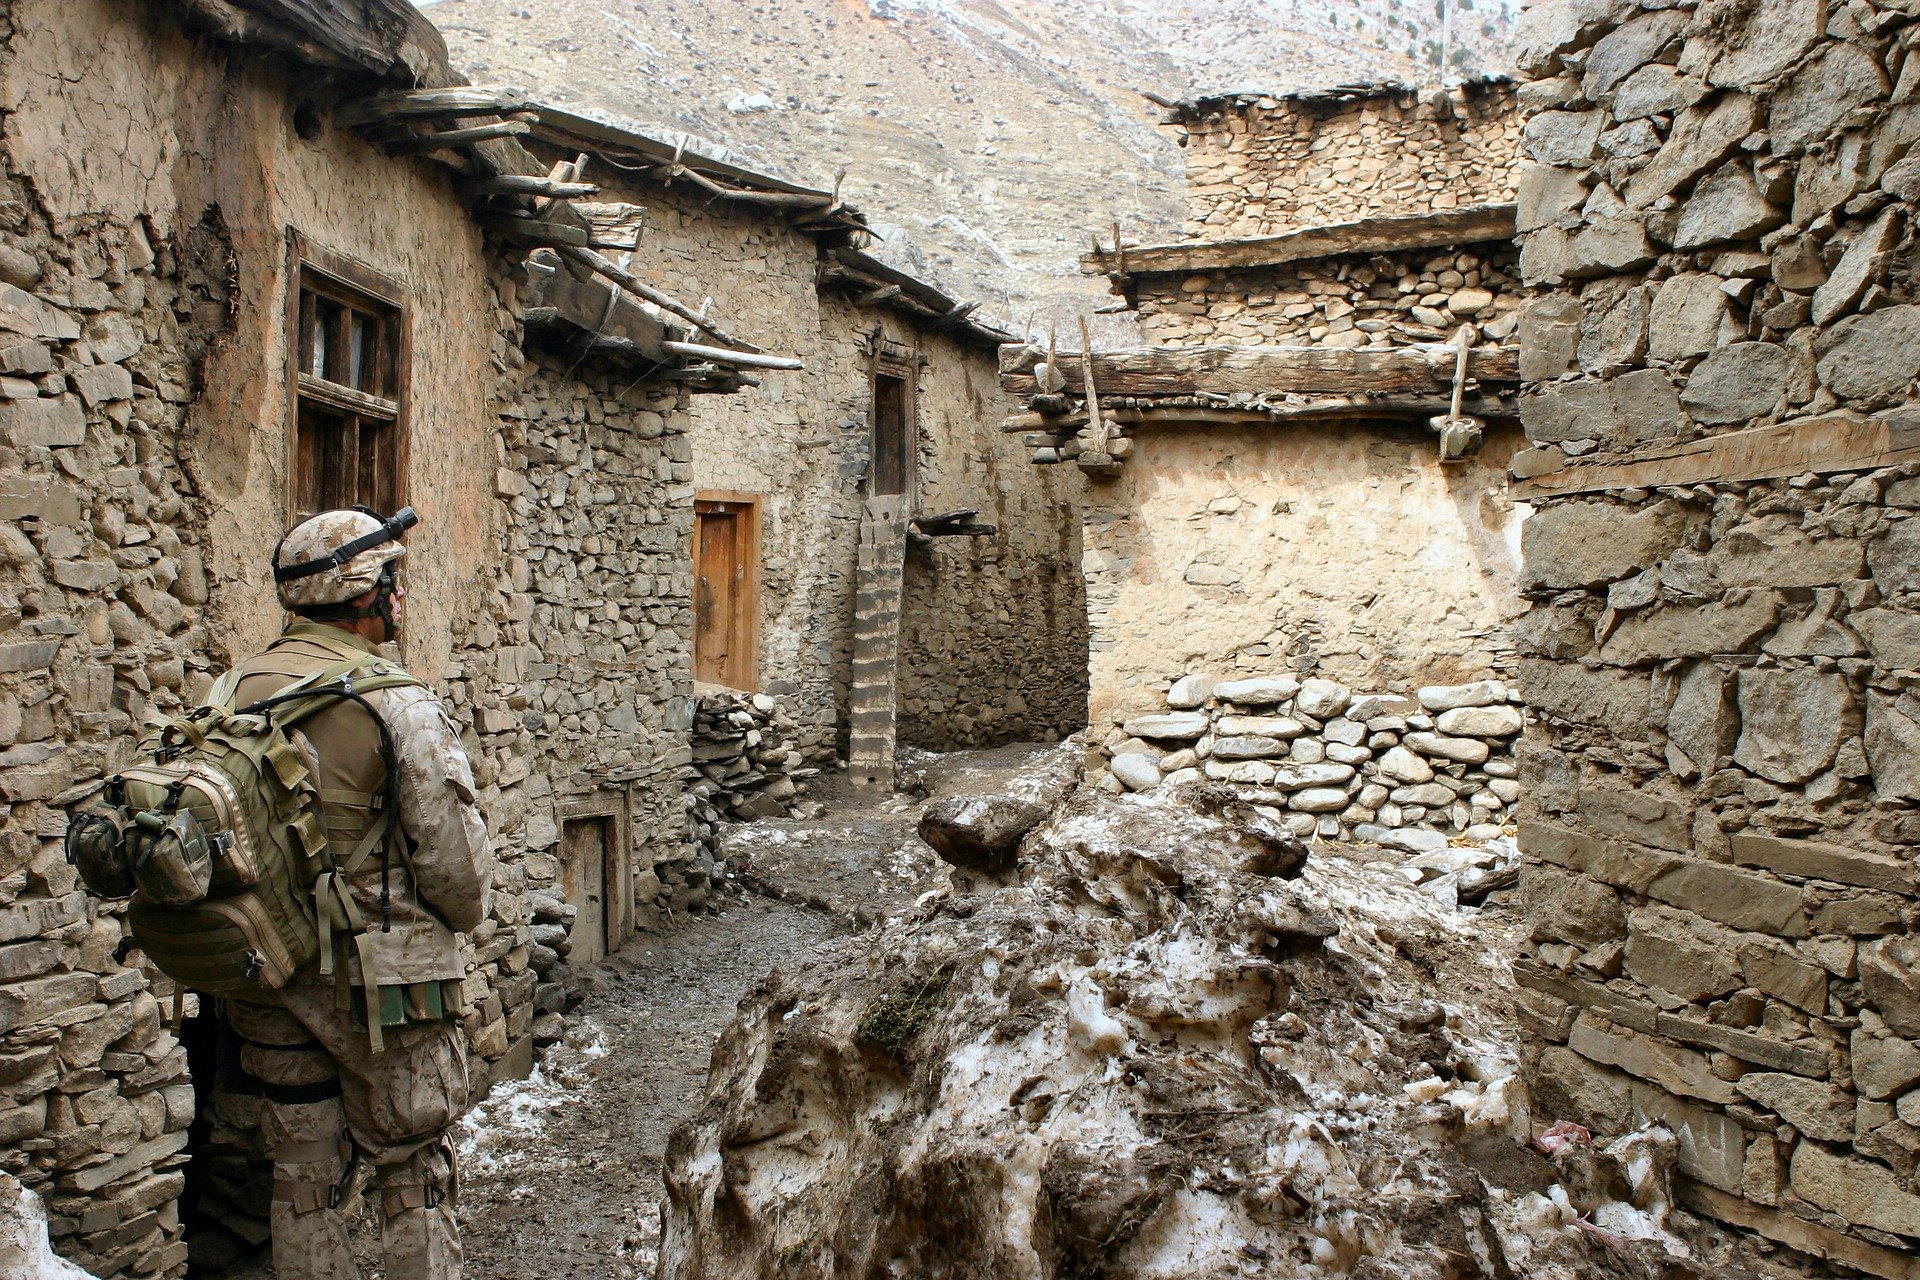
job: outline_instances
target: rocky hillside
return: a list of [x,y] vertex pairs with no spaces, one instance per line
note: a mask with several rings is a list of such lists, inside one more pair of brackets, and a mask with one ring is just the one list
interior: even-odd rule
[[[1102,284],[1077,276],[1076,259],[1091,233],[1119,222],[1130,237],[1171,238],[1179,229],[1181,155],[1142,92],[1173,98],[1234,87],[1287,88],[1365,79],[1436,80],[1441,26],[1432,0],[440,0],[427,9],[474,81],[525,85],[559,105],[603,111],[657,130],[689,133],[790,178],[828,186],[843,168],[845,195],[877,222],[903,229],[926,256],[914,265],[1017,322],[1052,303],[1069,312],[1105,301]],[[1456,73],[1505,69],[1510,0],[1456,0],[1452,64]]]

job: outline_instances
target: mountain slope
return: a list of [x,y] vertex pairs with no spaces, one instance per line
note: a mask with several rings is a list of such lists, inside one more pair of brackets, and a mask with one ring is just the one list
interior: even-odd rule
[[[445,32],[454,58],[476,82],[520,84],[560,106],[604,112],[660,132],[681,131],[719,144],[749,164],[822,186],[844,168],[843,195],[876,222],[903,228],[924,256],[916,266],[1017,323],[1037,309],[1078,310],[1105,300],[1101,283],[1079,277],[1074,261],[1095,229],[1150,240],[1172,237],[1181,223],[1181,153],[1142,90],[1168,97],[1241,86],[1280,89],[1363,79],[1435,80],[1438,31],[1431,4],[1392,0],[563,0],[441,0],[424,10]],[[1483,10],[1456,16],[1456,67],[1477,71],[1504,66],[1505,0],[1477,0]]]

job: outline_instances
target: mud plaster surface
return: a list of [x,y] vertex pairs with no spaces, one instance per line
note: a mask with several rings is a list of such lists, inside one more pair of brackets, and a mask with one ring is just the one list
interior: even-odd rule
[[1213,675],[1292,673],[1295,653],[1317,657],[1319,673],[1360,688],[1464,681],[1491,673],[1506,646],[1504,624],[1521,610],[1518,589],[1520,507],[1507,498],[1503,467],[1520,438],[1514,430],[1492,430],[1481,453],[1463,464],[1441,468],[1430,439],[1366,428],[1162,431],[1144,436],[1121,484],[1087,512],[1088,600],[1094,614],[1090,709],[1096,725],[1117,709],[1162,709],[1148,684],[1197,670]]

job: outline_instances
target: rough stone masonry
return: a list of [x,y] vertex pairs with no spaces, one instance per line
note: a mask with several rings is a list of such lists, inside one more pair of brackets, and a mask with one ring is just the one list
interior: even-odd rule
[[1523,21],[1527,171],[1520,183],[1521,272],[1534,293],[1519,324],[1528,451],[1515,458],[1516,496],[1528,499],[1520,682],[1535,716],[1520,752],[1523,878],[1534,942],[1515,967],[1534,1034],[1529,1064],[1539,1117],[1579,1119],[1607,1132],[1658,1119],[1680,1133],[1686,1199],[1704,1212],[1876,1275],[1912,1277],[1920,1230],[1920,966],[1914,845],[1920,842],[1920,422],[1920,288],[1913,226],[1920,193],[1920,8],[1900,0],[1714,0],[1678,4],[1569,0],[1539,5]]

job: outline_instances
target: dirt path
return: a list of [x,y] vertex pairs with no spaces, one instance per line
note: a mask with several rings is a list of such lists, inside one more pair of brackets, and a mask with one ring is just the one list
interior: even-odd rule
[[460,1210],[468,1274],[507,1280],[626,1280],[652,1276],[658,1244],[661,1158],[671,1129],[694,1111],[703,1088],[713,1040],[732,1015],[739,998],[770,969],[841,932],[819,912],[755,895],[717,915],[699,917],[674,934],[641,940],[596,971],[595,989],[578,1011],[566,1043],[554,1047],[530,1080],[500,1087],[467,1117],[459,1129],[464,1181]]

